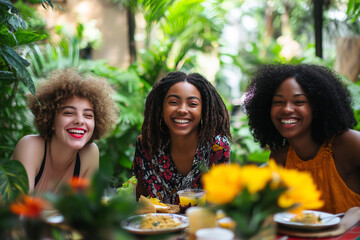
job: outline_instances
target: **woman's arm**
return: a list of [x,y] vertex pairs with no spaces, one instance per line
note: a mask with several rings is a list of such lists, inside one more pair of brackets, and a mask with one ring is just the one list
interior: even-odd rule
[[26,170],[28,178],[29,184],[29,192],[33,191],[35,183],[35,179],[37,174],[40,169],[44,154],[45,148],[44,150],[45,142],[42,137],[34,135],[27,135],[20,139],[16,146],[12,156],[11,157],[12,160],[17,160],[21,162]]
[[348,130],[335,137],[333,144],[333,154],[336,167],[337,171],[344,181],[348,187],[359,194],[360,194],[360,132],[353,130]]

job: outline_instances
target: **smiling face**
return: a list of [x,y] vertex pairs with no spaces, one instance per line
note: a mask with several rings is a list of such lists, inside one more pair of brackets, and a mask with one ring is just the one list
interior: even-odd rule
[[52,140],[60,141],[62,144],[67,145],[74,149],[80,149],[84,147],[87,142],[91,139],[95,126],[94,113],[93,106],[88,99],[75,96],[65,101],[65,102],[60,112],[55,116],[54,125],[55,130],[53,135]]
[[198,135],[198,127],[201,119],[202,103],[201,95],[198,89],[193,85],[187,82],[178,82],[171,87],[168,91],[164,99],[163,106],[163,118],[165,123],[169,129],[171,137],[178,135],[185,136],[193,134]]
[[293,77],[292,77],[285,80],[278,88],[275,92],[272,102],[271,111],[271,118],[273,123],[275,127],[279,132],[282,136],[290,141],[300,138],[306,137],[311,139],[311,125],[313,117],[312,110],[311,106],[307,98],[305,93],[301,87]]

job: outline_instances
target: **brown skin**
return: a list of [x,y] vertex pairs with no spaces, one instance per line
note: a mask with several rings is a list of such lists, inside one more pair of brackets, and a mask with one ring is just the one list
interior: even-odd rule
[[[273,122],[275,126],[283,137],[286,138],[299,157],[304,161],[312,159],[316,156],[321,146],[314,141],[311,136],[311,132],[312,110],[311,105],[308,101],[304,92],[292,77],[291,78],[284,81],[275,92],[271,109],[271,114]],[[333,143],[333,155],[336,167],[339,174],[347,186],[353,191],[360,194],[360,165],[360,132],[353,130],[346,130],[341,134],[337,135]],[[287,157],[288,147],[285,147],[279,150],[272,151],[270,157],[274,159],[280,165],[285,166]],[[281,124],[281,119],[294,120],[294,124]],[[302,95],[301,99],[299,102],[299,95]]]
[[[201,102],[201,95],[198,89],[192,84],[185,82],[180,82],[173,85],[166,94],[163,105],[163,119],[169,130],[171,139],[171,148],[170,150],[172,158],[178,171],[185,176],[190,172],[194,159],[195,152],[198,144],[199,133],[198,128],[201,118],[202,103]],[[177,123],[178,120],[186,121],[186,123]]]

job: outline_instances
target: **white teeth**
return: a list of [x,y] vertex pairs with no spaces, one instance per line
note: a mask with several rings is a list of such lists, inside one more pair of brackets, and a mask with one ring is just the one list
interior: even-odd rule
[[78,134],[83,134],[86,132],[83,130],[69,129],[71,130],[68,130],[69,133]]
[[179,119],[174,119],[174,122],[182,124],[189,123],[190,121],[191,120]]
[[294,124],[298,121],[291,119],[293,120],[281,120],[281,123],[286,124]]

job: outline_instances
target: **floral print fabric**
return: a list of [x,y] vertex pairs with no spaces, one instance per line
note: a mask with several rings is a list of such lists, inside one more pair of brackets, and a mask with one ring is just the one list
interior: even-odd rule
[[218,164],[230,162],[230,144],[226,136],[215,135],[212,140],[206,143],[199,143],[194,158],[191,170],[187,176],[182,175],[177,169],[171,157],[169,150],[169,146],[166,146],[155,155],[151,155],[142,148],[140,140],[141,136],[138,137],[136,144],[136,150],[132,166],[133,173],[136,177],[145,187],[150,197],[159,198],[163,203],[178,204],[179,200],[176,192],[183,189],[190,188],[202,188],[201,178],[202,176],[201,169],[203,165],[210,167]]

